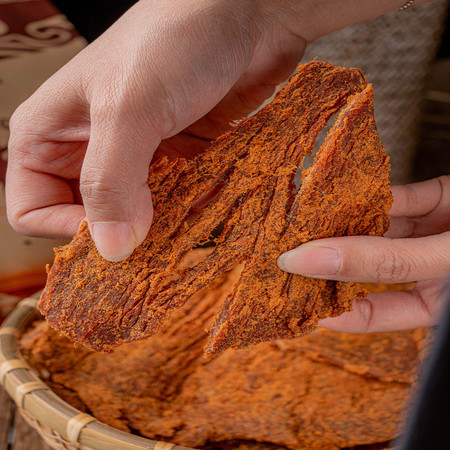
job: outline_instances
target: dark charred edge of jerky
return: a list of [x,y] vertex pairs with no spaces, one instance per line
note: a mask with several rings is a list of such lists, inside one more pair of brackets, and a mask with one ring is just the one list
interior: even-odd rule
[[[273,102],[252,118],[242,121],[235,129],[219,138],[209,150],[193,161],[176,161],[170,164],[163,160],[154,165],[161,170],[161,174],[150,175],[149,180],[153,190],[160,195],[156,200],[154,225],[147,239],[131,258],[115,265],[102,261],[98,255],[86,229],[80,231],[79,240],[74,240],[75,249],[64,248],[49,273],[49,281],[40,301],[39,307],[54,328],[71,339],[80,341],[97,350],[109,350],[123,342],[145,338],[157,331],[168,312],[181,306],[189,296],[175,297],[169,293],[163,294],[160,287],[171,288],[170,278],[163,274],[177,268],[173,261],[179,260],[190,249],[185,245],[181,253],[164,240],[176,233],[194,201],[210,186],[214,186],[219,165],[221,174],[229,170],[229,164],[239,164],[243,156],[250,153],[246,146],[235,152],[235,148],[241,142],[255,139],[261,145],[268,143],[264,140],[274,134],[273,124],[263,133],[249,136],[253,129],[260,130],[262,125],[258,120],[273,116],[280,110],[296,109],[297,104],[285,100],[292,94],[296,97],[304,84],[321,74],[327,81],[322,80],[316,88],[314,99],[319,97],[330,83],[336,82],[335,89],[341,88],[342,92],[331,108],[318,112],[307,139],[299,150],[299,143],[288,149],[288,157],[298,161],[311,150],[316,136],[328,118],[344,104],[348,96],[365,88],[366,83],[359,70],[347,70],[330,65],[316,62],[300,67],[299,74],[292,78],[300,84],[288,85]],[[156,277],[161,281],[161,276],[165,276],[169,281],[155,282],[147,286],[144,297],[129,297],[135,288],[120,281],[120,275],[129,274],[134,267],[136,280],[144,273],[147,279],[161,270],[167,271]],[[66,281],[75,279],[77,270],[83,272],[84,264],[100,263],[99,272],[93,274],[107,280],[116,280],[112,290],[97,292],[102,287],[101,280],[86,280],[72,285]],[[213,273],[208,273],[207,265],[203,263],[202,282],[191,285],[190,295],[208,284],[224,269],[223,265]],[[178,199],[180,203],[174,203],[172,207],[179,206],[174,217],[163,216],[157,206],[161,199],[169,201]],[[194,245],[207,237],[218,221],[213,217],[199,232],[196,243],[193,237],[189,238]],[[121,328],[114,319],[122,308],[118,301],[124,301],[123,306],[131,314],[125,326]],[[244,252],[234,243],[225,242],[229,246],[235,246],[230,256],[230,262]],[[272,145],[274,151],[263,154],[267,161],[277,157],[276,146]],[[82,303],[97,295],[96,303],[91,300],[90,306],[96,306],[94,313]],[[151,253],[158,262],[145,268]],[[188,275],[200,271],[193,269],[181,272]],[[71,266],[68,276],[64,276],[64,270]],[[71,250],[77,250],[79,258],[73,256]],[[115,308],[105,310],[99,309],[108,307],[113,303]],[[189,189],[179,183],[185,179]],[[245,248],[250,252],[252,239]],[[286,129],[287,134],[294,133],[293,129]],[[99,318],[93,323],[92,314]],[[277,162],[282,166],[285,158]],[[65,302],[66,308],[57,305]],[[209,257],[211,262],[218,255]],[[82,322],[77,329],[77,320]],[[106,325],[106,321],[111,321],[111,325]],[[167,184],[160,184],[164,179]],[[230,206],[236,199],[231,199]]]
[[[292,209],[299,212],[291,215],[292,219],[286,231],[287,236],[294,226],[307,231],[301,240],[297,232],[283,240],[283,245],[295,247],[309,240],[326,237],[356,234],[382,235],[387,230],[390,221],[388,211],[392,203],[392,196],[388,187],[388,177],[389,167],[388,160],[378,135],[373,115],[373,91],[370,85],[362,92],[350,98],[346,107],[340,114],[317,155],[313,165],[309,170],[297,195]],[[321,181],[327,174],[320,172],[320,163],[340,151],[339,143],[350,140],[350,146],[346,150],[350,156],[354,148],[352,141],[360,138],[352,133],[355,127],[357,132],[362,125],[368,134],[367,138],[373,145],[371,158],[374,158],[373,176],[380,176],[374,170],[385,167],[385,173],[381,173],[381,186],[385,185],[387,193],[382,195],[383,203],[378,207],[381,224],[378,216],[371,217],[372,221],[365,225],[365,229],[358,229],[358,223],[354,234],[349,230],[343,233],[332,229],[328,235],[311,235],[307,220],[304,216],[305,200],[308,204],[308,186],[310,182],[320,185]],[[328,300],[329,306],[315,316],[304,317],[304,323],[297,332],[284,328],[277,330],[278,320],[272,321],[268,312],[260,319],[252,321],[257,323],[256,329],[248,321],[253,319],[253,309],[249,305],[252,301],[261,302],[265,292],[256,292],[254,297],[236,298],[240,291],[245,292],[241,282],[236,286],[234,291],[224,304],[223,308],[212,327],[209,341],[205,349],[206,356],[213,355],[228,348],[240,348],[266,340],[299,336],[315,327],[319,319],[329,316],[334,316],[351,309],[351,303],[344,298],[341,302],[338,296],[345,297],[336,286],[340,286],[349,292],[348,300],[364,296],[365,292],[357,283],[344,283],[334,282],[334,292]],[[238,312],[230,319],[234,315],[230,311],[238,304],[245,304],[252,313],[240,318]],[[321,280],[307,280],[301,277],[296,277],[298,284],[297,289],[301,292],[301,280],[305,280],[304,290],[310,288],[313,283],[320,286]],[[291,302],[301,300],[297,293],[297,300],[292,299],[296,293],[289,297]],[[316,199],[310,198],[309,202],[317,205]],[[362,179],[365,173],[362,166],[360,175]],[[355,208],[355,214],[361,212]],[[251,274],[247,274],[247,279],[251,278]],[[322,206],[327,204],[322,199]],[[285,291],[280,296],[287,296]],[[329,204],[332,212],[333,205]],[[292,308],[288,311],[294,313]],[[246,271],[244,267],[243,277]]]

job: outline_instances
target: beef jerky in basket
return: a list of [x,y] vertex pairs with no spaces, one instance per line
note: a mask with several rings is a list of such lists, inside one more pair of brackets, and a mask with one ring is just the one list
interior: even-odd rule
[[[239,264],[243,267],[239,278],[212,327],[206,353],[213,354],[230,347],[239,348],[266,340],[297,337],[312,330],[321,318],[338,315],[349,310],[354,299],[365,294],[358,284],[312,279],[285,273],[277,268],[276,259],[283,252],[310,240],[333,236],[354,235],[382,235],[388,227],[392,199],[388,183],[389,162],[376,130],[373,112],[373,91],[359,70],[336,67],[331,64],[314,61],[299,67],[297,72],[271,103],[251,118],[244,120],[213,142],[207,151],[191,160],[180,159],[172,161],[163,158],[153,164],[150,171],[149,182],[155,205],[154,219],[148,237],[125,262],[112,263],[100,258],[85,223],[69,245],[57,250],[54,264],[49,271],[47,284],[38,307],[52,326],[62,334],[97,351],[109,351],[122,343],[146,338],[157,332],[168,315],[222,273]],[[342,109],[335,124],[315,159],[313,167],[305,171],[301,188],[295,193],[294,178],[305,157],[312,153],[316,137],[328,120]],[[184,259],[193,247],[207,240],[222,221],[225,225],[213,251],[194,266],[184,265]],[[214,196],[195,219],[189,219],[192,207],[206,192],[215,192]]]

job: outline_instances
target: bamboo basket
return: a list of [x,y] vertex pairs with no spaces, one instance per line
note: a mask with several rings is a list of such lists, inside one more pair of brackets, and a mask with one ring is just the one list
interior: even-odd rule
[[[36,372],[23,358],[18,347],[18,340],[31,324],[42,317],[37,308],[39,293],[21,301],[0,327],[0,383],[12,398],[25,421],[38,432],[45,442],[52,448],[58,450],[140,450],[144,449],[163,450],[196,450],[166,442],[153,440],[128,433],[114,428],[103,423],[91,415],[84,413],[65,402],[52,391],[38,376]],[[397,447],[386,446],[380,450],[398,450]],[[376,448],[380,448],[376,443]]]
[[18,348],[18,339],[32,322],[41,317],[36,307],[38,294],[34,298],[27,298],[21,301],[13,312],[9,315],[0,328],[0,383],[5,389],[14,401],[23,417],[42,437],[47,444],[54,449],[60,450],[140,450],[144,449],[165,450],[188,450],[188,448],[165,442],[157,441],[133,435],[116,429],[101,422],[89,414],[83,413],[62,400],[41,380],[35,372],[22,357]]

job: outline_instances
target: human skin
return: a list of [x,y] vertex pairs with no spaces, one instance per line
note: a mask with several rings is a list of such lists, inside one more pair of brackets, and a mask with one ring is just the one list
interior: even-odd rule
[[307,42],[349,24],[383,14],[400,6],[403,0],[384,0],[287,0],[274,2],[270,0],[141,0],[98,39],[81,52],[37,90],[35,94],[17,109],[10,122],[11,131],[6,189],[8,217],[13,227],[23,234],[47,237],[70,237],[75,234],[82,219],[86,217],[100,254],[112,261],[125,259],[146,236],[152,220],[151,196],[146,184],[148,168],[156,150],[172,155],[188,155],[203,149],[209,141],[227,129],[230,122],[247,114],[273,93],[276,85],[287,78],[302,57]]
[[152,221],[151,194],[146,183],[149,165],[156,152],[171,157],[192,155],[204,149],[209,141],[228,129],[232,121],[248,114],[272,94],[277,85],[288,77],[301,58],[308,42],[345,26],[382,15],[403,5],[403,0],[240,0],[141,0],[98,39],[81,52],[46,82],[14,113],[10,123],[11,132],[6,187],[8,217],[13,227],[23,234],[46,237],[70,237],[75,234],[81,221],[86,217],[95,243],[101,255],[111,261],[119,261],[130,255],[146,236]]
[[450,175],[426,181],[402,186],[393,186],[394,203],[391,212],[392,220],[390,228],[384,237],[374,237],[360,236],[323,239],[307,243],[280,256],[277,262],[280,268],[289,272],[309,276],[334,280],[384,283],[418,282],[412,291],[394,291],[372,294],[365,299],[354,302],[352,311],[335,318],[329,318],[320,322],[321,326],[334,330],[360,333],[408,329],[437,324],[443,312],[449,289],[444,278],[450,275]]

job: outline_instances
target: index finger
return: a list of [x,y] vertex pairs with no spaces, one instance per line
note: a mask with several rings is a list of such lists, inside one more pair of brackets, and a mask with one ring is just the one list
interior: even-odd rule
[[445,196],[450,196],[450,176],[441,176],[441,177],[421,182],[404,185],[400,185],[392,186],[392,191],[394,198],[394,202],[390,212],[392,217],[417,217],[426,215],[437,209],[444,200]]
[[412,291],[390,291],[370,294],[367,298],[360,300],[355,300],[352,311],[346,312],[339,316],[322,319],[318,326],[339,332],[360,333],[387,332],[433,326],[438,323],[444,309],[446,296],[446,289],[443,283],[434,280],[418,283]]

